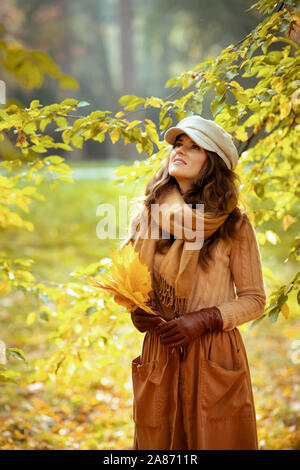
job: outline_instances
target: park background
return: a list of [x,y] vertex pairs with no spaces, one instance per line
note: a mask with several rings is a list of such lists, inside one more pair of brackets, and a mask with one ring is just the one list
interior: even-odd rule
[[[143,335],[133,329],[128,313],[106,296],[91,304],[96,295],[77,273],[95,273],[95,266],[105,269],[110,248],[118,248],[119,240],[99,240],[96,233],[98,205],[105,203],[114,204],[118,215],[118,197],[123,194],[133,203],[143,193],[144,183],[133,179],[121,184],[115,184],[114,171],[119,165],[131,165],[133,161],[145,159],[133,143],[127,144],[107,138],[102,142],[89,140],[71,150],[55,150],[72,168],[73,185],[47,177],[38,183],[39,197],[33,198],[25,212],[28,225],[7,227],[0,234],[1,250],[10,259],[31,259],[30,276],[23,261],[25,285],[1,289],[0,310],[0,337],[10,352],[2,363],[11,371],[11,380],[1,382],[0,409],[0,449],[131,449],[133,437],[131,373],[130,361],[139,354]],[[85,114],[101,109],[116,113],[121,110],[119,98],[124,95],[169,97],[171,92],[165,85],[170,78],[192,69],[207,58],[217,56],[227,45],[239,43],[262,19],[263,15],[254,9],[248,10],[254,2],[246,0],[210,1],[150,0],[72,0],[37,1],[5,0],[0,4],[1,31],[2,39],[20,44],[28,50],[40,50],[48,53],[65,75],[59,80],[28,65],[28,80],[22,82],[5,67],[1,69],[1,79],[6,83],[6,103],[26,107],[37,98],[44,107],[71,97],[83,103],[74,114]],[[241,328],[249,359],[255,398],[260,449],[300,449],[299,425],[299,363],[300,359],[299,312],[296,296],[291,295],[288,304],[288,313],[277,315],[275,322],[266,318],[249,331],[249,325]],[[299,231],[299,223],[286,224],[274,219],[258,227],[257,233],[267,229],[269,235],[260,246],[267,294],[276,286],[287,283],[296,271],[296,261],[286,259],[286,250]],[[3,160],[15,160],[18,151],[8,137],[1,144],[0,153]],[[150,119],[159,124],[155,108],[135,109],[134,119]],[[203,104],[202,116],[212,119],[209,96]],[[57,125],[53,121],[47,128],[47,133],[55,138]],[[27,286],[42,283],[45,290],[33,291]]]

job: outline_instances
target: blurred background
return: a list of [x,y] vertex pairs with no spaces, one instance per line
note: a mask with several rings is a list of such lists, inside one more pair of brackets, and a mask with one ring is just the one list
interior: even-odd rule
[[[41,50],[49,54],[65,73],[73,76],[79,83],[80,88],[76,91],[61,89],[58,82],[47,77],[38,93],[41,104],[47,105],[70,97],[86,101],[91,105],[83,110],[86,114],[98,109],[116,112],[121,108],[117,100],[123,95],[132,94],[143,97],[157,96],[165,98],[175,90],[164,86],[168,79],[190,69],[208,57],[215,56],[225,47],[242,39],[260,21],[256,10],[247,11],[251,5],[251,0],[184,0],[84,0],[3,0],[0,5],[0,17],[6,29],[6,36],[15,39],[29,49]],[[114,145],[107,139],[102,144],[92,141],[85,142],[83,148],[64,154],[67,160],[141,159],[133,144],[125,146],[118,142]],[[5,73],[3,78],[7,84],[7,97],[18,99],[24,106],[36,97],[36,89],[25,89]],[[154,110],[147,110],[147,115],[136,112],[137,120],[146,116],[155,121]],[[47,131],[51,132],[50,125]]]

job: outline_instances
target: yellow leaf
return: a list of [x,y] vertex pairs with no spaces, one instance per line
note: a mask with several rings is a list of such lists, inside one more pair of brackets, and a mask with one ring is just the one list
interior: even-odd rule
[[135,304],[127,298],[124,296],[117,294],[114,297],[115,302],[116,302],[120,305],[124,306],[127,310],[133,310],[135,306]]
[[127,127],[127,129],[131,129],[137,125],[141,123],[141,121],[139,120],[134,120],[130,122],[129,123]]
[[30,325],[34,323],[37,317],[37,312],[31,312],[27,315],[26,320],[27,325]]
[[35,279],[33,275],[29,271],[21,270],[15,270],[14,272],[17,277],[28,282],[33,282]]
[[0,282],[0,295],[3,295],[9,293],[11,290],[11,283],[8,281],[2,281],[4,282]]
[[274,80],[273,85],[278,94],[280,94],[282,92],[283,88],[284,82],[282,78],[283,77],[279,77]]
[[280,101],[280,118],[283,119],[289,115],[291,110],[292,104],[292,102],[291,101],[287,101],[285,97],[281,97],[283,98]]
[[185,75],[187,76],[185,76],[181,79],[182,83],[182,89],[186,89],[189,85],[189,76]]
[[241,141],[244,142],[248,140],[248,135],[244,128],[240,127],[238,127],[235,132],[236,138]]
[[156,128],[151,126],[152,125],[146,125],[145,128],[145,130],[147,134],[151,139],[151,140],[157,144],[158,144],[159,140],[159,137],[156,131]]
[[153,107],[159,108],[160,107],[163,105],[163,100],[157,97],[152,96],[146,100],[145,106],[150,105]]
[[68,75],[64,74],[63,74],[59,77],[60,85],[63,88],[74,89],[78,89],[79,87],[79,85],[77,81],[72,77]]
[[111,138],[113,145],[117,140],[118,142],[119,136],[119,130],[120,129],[116,128],[111,132],[110,133],[110,138]]
[[241,89],[242,88],[240,84],[239,83],[235,81],[231,81],[230,84],[231,85],[238,89]]
[[43,181],[45,180],[45,176],[41,175],[43,174],[38,174],[35,181],[35,184],[38,185]]
[[289,314],[289,308],[287,304],[288,303],[286,303],[282,305],[281,310],[282,313],[285,318],[287,319]]
[[292,224],[296,222],[296,218],[289,215],[288,215],[283,218],[283,228],[285,232]]
[[139,307],[151,314],[156,314],[145,304],[149,299],[149,295],[152,289],[152,284],[151,275],[146,265],[141,263],[138,254],[130,243],[117,252],[110,249],[111,263],[107,271],[103,274],[99,275],[97,279],[86,276],[86,278],[91,285],[109,292],[114,295],[114,300],[121,305],[131,310],[137,307]]

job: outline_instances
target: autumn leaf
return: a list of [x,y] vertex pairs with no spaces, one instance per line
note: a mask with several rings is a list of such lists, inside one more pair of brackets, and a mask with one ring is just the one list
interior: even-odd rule
[[156,314],[146,304],[149,299],[149,295],[152,289],[152,285],[151,276],[146,265],[140,262],[138,253],[134,249],[132,245],[128,245],[117,251],[110,249],[111,263],[107,272],[102,274],[96,279],[89,276],[85,276],[89,283],[94,287],[102,289],[109,292],[114,295],[115,301],[129,310],[134,310],[139,307],[151,314]]
[[292,224],[296,222],[296,218],[292,216],[288,215],[286,215],[283,219],[283,228],[285,232]]
[[281,308],[281,311],[283,315],[286,319],[288,318],[289,314],[290,313],[289,308],[287,303],[284,303]]

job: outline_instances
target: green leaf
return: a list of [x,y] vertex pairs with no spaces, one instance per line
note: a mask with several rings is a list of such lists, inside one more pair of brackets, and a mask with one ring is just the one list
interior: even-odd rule
[[43,310],[39,312],[40,316],[41,319],[48,322],[49,320],[49,316],[48,312],[47,312]]
[[134,110],[140,105],[145,103],[145,98],[141,98],[134,95],[124,95],[119,99],[119,103],[123,105],[125,110]]
[[57,173],[63,175],[67,175],[73,172],[72,168],[68,166],[68,165],[64,163],[59,163],[61,164],[53,165],[52,164],[47,167],[49,171]]
[[37,129],[37,127],[36,122],[29,122],[31,123],[27,123],[23,128],[23,131],[28,134],[30,134],[34,133]]
[[254,186],[254,190],[257,195],[259,198],[263,198],[264,194],[264,189],[265,189],[263,184],[261,183],[256,183]]
[[33,311],[34,312],[31,312],[27,315],[26,320],[26,324],[29,325],[33,324],[35,321],[37,317],[37,313]]
[[60,181],[66,182],[69,183],[75,184],[75,183],[74,179],[70,176],[58,176],[56,179]]
[[59,164],[63,162],[64,160],[65,159],[59,156],[53,155],[55,156],[50,156],[45,158],[44,160],[46,164]]
[[47,150],[44,146],[40,145],[33,145],[31,148],[32,151],[39,153],[46,153],[47,151]]
[[248,96],[244,93],[238,90],[235,90],[233,89],[231,90],[235,97],[237,101],[247,106],[249,102],[249,100]]
[[55,147],[60,148],[66,150],[72,150],[72,147],[69,145],[65,143],[59,143],[55,145],[57,146]]
[[40,293],[38,294],[40,299],[45,303],[48,303],[50,300],[48,296],[46,296],[48,295],[42,292],[38,292]]
[[78,107],[82,107],[91,106],[89,105],[91,104],[86,101],[80,101],[77,106]]
[[38,101],[40,100],[34,100],[32,101],[31,101],[30,105],[30,109],[35,109],[41,106],[40,102]]
[[184,109],[176,109],[175,112],[177,120],[180,121],[185,117],[186,117],[186,111],[185,113]]
[[17,359],[22,361],[27,362],[23,351],[21,349],[17,348],[7,348],[6,351],[8,359],[9,359],[10,356],[12,356]]
[[157,135],[156,128],[150,125],[146,125],[145,128],[145,132],[146,130],[147,134],[151,139],[154,143],[158,144],[159,140],[158,133]]
[[54,118],[56,123],[60,129],[63,129],[67,127],[68,126],[68,122],[66,118],[62,116],[57,116]]
[[91,306],[93,307],[89,307],[86,311],[86,315],[88,318],[98,309],[94,306]]
[[60,107],[68,106],[72,106],[77,105],[78,101],[78,100],[72,98],[68,98],[68,99],[63,100],[60,105]]
[[256,327],[266,316],[265,314],[263,315],[257,319],[252,322],[250,326],[249,331],[250,331]]
[[279,309],[281,309],[281,307],[285,304],[288,299],[288,296],[284,294],[281,294],[277,302],[278,304]]
[[47,73],[53,77],[57,78],[59,75],[59,68],[54,62],[49,55],[42,51],[30,51],[30,57],[36,62],[37,62],[41,70],[45,73]]
[[71,141],[72,145],[73,145],[78,148],[82,148],[83,144],[83,138],[80,136],[73,136],[71,139]]
[[43,133],[44,132],[46,127],[52,120],[51,118],[45,118],[47,119],[42,119],[40,122],[40,129]]
[[18,69],[17,75],[22,82],[25,87],[39,87],[42,85],[43,79],[43,74],[40,69],[38,65],[34,64],[33,62],[29,60],[25,60],[22,64]]
[[16,378],[18,378],[22,375],[19,372],[11,370],[6,367],[2,365],[0,365],[0,382],[17,383]]
[[227,72],[226,70],[226,75],[229,80],[231,80],[236,76],[238,76],[238,73],[236,71],[232,70],[228,70]]
[[59,78],[60,86],[63,88],[74,89],[78,89],[79,87],[79,85],[77,81],[72,77],[68,75],[61,75]]
[[223,95],[218,96],[212,101],[211,106],[211,110],[214,117],[224,108],[226,99],[226,93],[221,94]]
[[173,122],[171,117],[169,117],[165,118],[161,123],[160,126],[160,130],[164,131],[169,128],[172,124]]
[[169,109],[168,107],[165,107],[161,108],[159,116],[159,118],[160,124],[162,122],[165,117],[165,116]]
[[273,323],[275,323],[277,320],[280,310],[281,309],[277,306],[273,308],[269,313],[268,318],[269,316],[269,321]]
[[181,79],[177,77],[174,77],[170,79],[166,82],[165,87],[170,87],[179,86],[181,83]]

